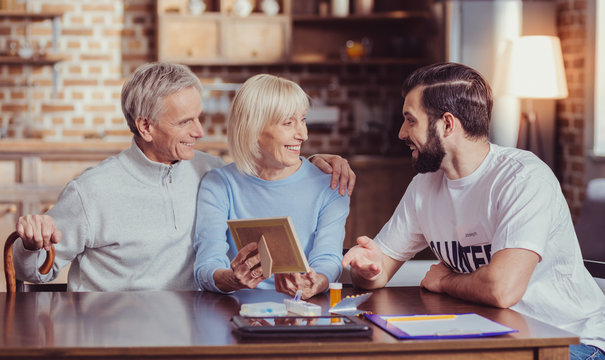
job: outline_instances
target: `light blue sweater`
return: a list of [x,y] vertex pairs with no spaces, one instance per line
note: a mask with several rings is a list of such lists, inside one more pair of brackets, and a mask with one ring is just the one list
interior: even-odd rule
[[[213,170],[204,177],[200,185],[195,228],[194,248],[196,255],[194,270],[194,277],[199,287],[206,290],[221,292],[214,283],[213,274],[215,270],[222,268],[230,268],[230,261],[236,256],[237,251],[227,225],[227,219],[238,219],[285,216],[291,217],[300,242],[311,268],[327,277],[330,282],[337,280],[341,272],[342,248],[345,232],[345,224],[349,209],[349,196],[339,196],[337,190],[331,190],[329,186],[331,175],[325,174],[320,170],[303,158],[302,166],[292,175],[284,179],[268,181],[239,172],[234,164]],[[274,289],[274,281],[272,277],[258,284],[260,289]]]

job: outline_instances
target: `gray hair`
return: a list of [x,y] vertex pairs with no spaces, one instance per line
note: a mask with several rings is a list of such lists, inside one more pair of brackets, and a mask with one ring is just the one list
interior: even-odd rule
[[157,62],[145,64],[137,68],[124,84],[121,93],[121,100],[122,110],[131,131],[136,137],[140,136],[136,123],[136,118],[145,118],[149,119],[151,123],[157,123],[159,117],[164,112],[164,103],[162,100],[167,96],[179,91],[192,87],[198,90],[201,98],[202,90],[202,86],[198,77],[186,66],[178,64]]

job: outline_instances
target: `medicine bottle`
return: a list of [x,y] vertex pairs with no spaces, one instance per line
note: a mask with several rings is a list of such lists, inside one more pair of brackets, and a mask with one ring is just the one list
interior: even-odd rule
[[341,299],[342,283],[331,283],[329,284],[330,296],[330,308],[334,306],[339,302],[341,301]]

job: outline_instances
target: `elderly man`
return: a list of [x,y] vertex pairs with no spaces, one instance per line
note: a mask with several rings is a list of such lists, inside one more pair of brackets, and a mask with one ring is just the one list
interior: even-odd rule
[[[165,289],[174,290],[196,289],[193,273],[194,254],[192,244],[198,185],[207,171],[225,165],[219,158],[194,150],[194,143],[204,135],[199,119],[202,112],[201,82],[186,66],[166,63],[153,63],[140,66],[124,84],[121,97],[122,109],[130,129],[134,136],[130,148],[86,171],[66,185],[54,207],[45,215],[29,215],[18,218],[17,229],[21,239],[13,244],[17,278],[35,282],[45,282],[54,279],[62,267],[71,262],[68,278],[68,291],[107,291]],[[326,155],[314,161],[325,171],[333,173],[332,186],[340,185],[341,195],[345,191],[347,179],[352,190],[355,178],[346,162],[340,157]],[[56,259],[49,274],[41,275],[37,269],[46,256],[41,248],[47,248],[56,243]]]
[[359,243],[344,256],[343,266],[351,265],[354,282],[360,287],[375,288],[384,286],[404,262],[428,246],[442,262],[431,267],[420,285],[428,290],[498,307],[510,308],[580,335],[582,344],[572,346],[571,358],[603,359],[605,346],[605,297],[584,266],[568,207],[557,180],[548,166],[530,152],[490,144],[488,139],[492,105],[492,93],[488,84],[478,72],[462,64],[446,63],[419,69],[410,76],[404,86],[403,124],[398,137],[410,146],[419,174],[413,179],[393,215],[374,240],[364,237],[357,238]]

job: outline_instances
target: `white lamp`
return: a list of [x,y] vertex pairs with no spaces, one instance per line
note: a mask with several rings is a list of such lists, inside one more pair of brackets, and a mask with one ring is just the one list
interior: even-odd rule
[[532,107],[532,99],[562,99],[568,96],[567,85],[559,38],[555,36],[522,36],[513,41],[508,74],[505,89],[506,93],[526,100],[526,110],[522,115],[517,142],[517,147],[530,148],[535,138],[537,142],[540,157],[544,159],[544,151],[537,116]]

